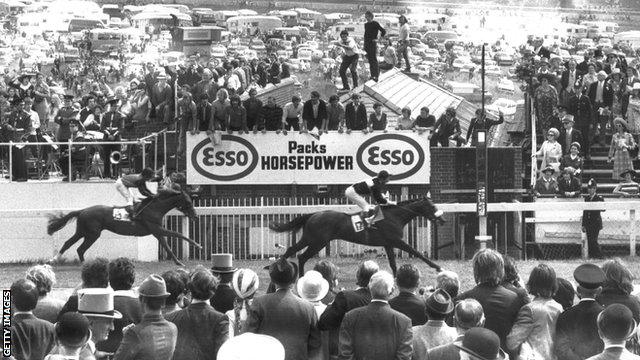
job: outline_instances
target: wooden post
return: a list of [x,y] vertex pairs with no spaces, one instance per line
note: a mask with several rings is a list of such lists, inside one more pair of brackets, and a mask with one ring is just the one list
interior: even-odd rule
[[630,209],[629,213],[630,227],[630,256],[636,256],[636,226],[635,215],[635,211],[634,209]]
[[488,235],[479,235],[475,237],[475,240],[479,242],[479,250],[482,250],[487,248],[487,243],[491,241],[492,240],[492,236]]
[[582,257],[583,259],[587,259],[588,258],[589,248],[588,242],[587,240],[586,233],[581,231],[582,251]]
[[[185,216],[181,216],[182,222],[182,234],[187,237],[189,237],[190,221],[189,217]],[[190,252],[189,248],[190,244],[182,239],[183,259],[185,260],[189,260],[190,256]]]

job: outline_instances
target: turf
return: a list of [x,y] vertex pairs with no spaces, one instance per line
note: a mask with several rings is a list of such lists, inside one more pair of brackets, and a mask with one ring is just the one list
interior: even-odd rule
[[[380,264],[382,269],[390,271],[386,258],[330,258],[339,268],[339,288],[355,289],[355,275],[358,263],[366,259],[374,259]],[[57,278],[56,288],[68,289],[77,287],[81,284],[79,264],[54,265]],[[436,261],[443,269],[454,271],[459,274],[461,282],[461,291],[468,290],[474,286],[473,271],[471,261]],[[136,281],[134,286],[138,286],[144,278],[153,273],[160,273],[177,267],[172,262],[165,261],[161,262],[136,262]],[[9,288],[12,282],[22,277],[30,264],[14,264],[10,265],[0,265],[0,286],[4,289]],[[239,268],[250,268],[257,272],[260,278],[260,292],[264,292],[269,282],[268,272],[262,268],[270,262],[266,260],[253,260],[249,261],[235,261],[234,265]],[[566,260],[560,261],[554,260],[552,261],[543,261],[554,268],[558,276],[573,281],[572,272],[583,261],[577,260]],[[422,275],[421,280],[421,286],[434,286],[436,273],[425,264],[416,259],[398,259],[398,266],[409,262],[415,264],[420,270]],[[532,268],[542,261],[517,261],[517,267],[524,284]],[[640,260],[636,258],[623,258],[633,275],[640,274]],[[191,269],[200,264],[210,267],[208,263],[189,261],[185,263],[187,269]],[[309,261],[305,267],[305,271],[311,269],[320,258],[316,258]],[[602,261],[596,263],[601,265]]]

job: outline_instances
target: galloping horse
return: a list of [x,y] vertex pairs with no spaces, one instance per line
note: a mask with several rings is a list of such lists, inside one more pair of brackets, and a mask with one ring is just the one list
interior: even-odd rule
[[395,205],[389,205],[381,207],[385,218],[375,224],[376,229],[371,228],[356,232],[353,227],[350,214],[329,210],[300,216],[287,223],[270,223],[270,228],[276,232],[295,231],[303,228],[303,232],[299,241],[287,249],[283,257],[287,259],[306,247],[307,249],[298,257],[300,273],[304,273],[304,264],[326,246],[332,240],[339,239],[358,244],[369,246],[381,246],[385,249],[391,269],[396,273],[396,262],[394,248],[397,248],[421,259],[437,271],[441,271],[441,267],[428,259],[402,240],[404,226],[413,219],[419,216],[425,216],[431,220],[444,221],[442,217],[443,213],[437,209],[429,198],[403,201]]
[[165,236],[173,236],[188,242],[197,248],[202,248],[199,244],[179,233],[162,228],[162,220],[165,214],[175,207],[191,219],[197,218],[190,196],[183,192],[176,193],[167,191],[162,191],[144,207],[134,221],[125,221],[114,218],[114,209],[124,209],[120,207],[116,207],[99,205],[51,217],[48,223],[47,231],[50,236],[64,227],[72,218],[77,218],[76,231],[74,235],[66,241],[52,261],[57,261],[65,251],[79,240],[84,237],[83,243],[78,247],[77,251],[80,261],[84,261],[84,254],[99,237],[104,229],[120,235],[133,236],[144,236],[152,234],[156,237],[162,247],[179,267],[184,265],[171,250],[166,241]]

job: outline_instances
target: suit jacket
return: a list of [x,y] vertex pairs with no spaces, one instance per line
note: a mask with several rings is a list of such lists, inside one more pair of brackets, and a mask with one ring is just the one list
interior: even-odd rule
[[345,107],[345,124],[347,129],[356,130],[363,130],[367,128],[367,114],[365,105],[361,102],[356,109],[353,103],[349,102]]
[[39,299],[35,309],[34,308],[33,313],[37,318],[48,321],[52,323],[56,323],[58,315],[65,303],[63,300],[55,299],[49,296],[45,296],[44,298]]
[[332,304],[328,305],[320,317],[318,324],[319,329],[325,331],[329,330],[329,352],[333,355],[338,355],[339,330],[344,317],[346,313],[353,309],[367,305],[371,300],[371,295],[368,288],[358,288],[360,289],[349,291],[342,291],[337,294]]
[[[602,225],[601,210],[592,210],[588,211],[584,210],[583,213],[581,226],[597,230],[602,230]],[[585,196],[585,202],[593,202],[604,201],[603,197],[596,194],[592,199],[589,195]]]
[[13,342],[13,355],[17,360],[28,359],[43,359],[55,345],[55,332],[53,324],[45,320],[39,319],[32,314],[21,313],[13,316],[11,327],[10,329]]
[[307,100],[303,106],[302,119],[307,121],[309,129],[313,128],[315,126],[319,127],[322,125],[322,121],[327,118],[327,106],[325,100],[319,100],[318,111],[317,117],[314,117],[312,100]]
[[391,308],[409,317],[412,321],[412,326],[424,325],[427,321],[425,310],[425,302],[418,296],[412,293],[402,291],[395,297],[389,300],[389,304]]
[[542,58],[547,58],[545,59],[550,60],[550,57],[551,53],[546,47],[542,46],[539,49],[536,54]]
[[604,346],[602,341],[599,336],[597,326],[597,316],[605,308],[592,299],[587,299],[580,302],[576,305],[563,312],[558,318],[556,326],[556,336],[555,351],[558,359],[567,360],[580,360],[588,358],[602,352]]
[[539,354],[545,359],[554,359],[553,355],[554,353],[553,343],[555,338],[556,324],[559,315],[562,313],[563,309],[561,305],[552,299],[536,297],[533,301],[525,305],[520,309],[518,317],[507,338],[507,344],[508,348],[514,351],[518,351],[523,343],[527,343]]
[[294,295],[290,289],[279,289],[275,292],[255,298],[251,306],[248,310],[246,324],[246,332],[269,335],[274,337],[282,343],[285,349],[285,360],[303,360],[308,359],[310,354],[316,354],[321,348],[321,336],[318,327],[316,311],[311,303],[303,300]]
[[612,304],[620,304],[624,305],[630,309],[633,315],[634,320],[638,323],[640,323],[640,301],[637,297],[633,295],[629,295],[625,293],[621,290],[616,288],[605,286],[600,294],[596,297],[596,301],[600,304],[605,307]]
[[458,336],[456,328],[450,327],[443,321],[428,321],[426,324],[412,328],[413,336],[413,349],[412,360],[425,360],[428,350],[437,346],[444,345],[453,342]]
[[[580,197],[581,186],[580,182],[575,176],[571,176],[569,180],[565,180],[564,176],[558,179],[558,191],[562,197]],[[572,196],[567,196],[564,192],[578,192]]]
[[568,69],[562,72],[560,81],[561,87],[562,90],[566,89],[570,86],[573,90],[574,84],[575,86],[575,81],[577,81],[582,77],[583,73],[579,70],[576,67],[575,74],[575,78],[574,83],[570,84],[569,85],[570,70]]
[[[425,360],[460,360],[459,349],[452,343],[447,344],[438,346],[428,350],[426,355]],[[456,342],[464,340],[464,335],[460,335],[453,341]]]
[[584,140],[583,135],[581,131],[575,128],[574,127],[571,131],[569,142],[569,146],[567,146],[567,134],[566,129],[562,129],[557,142],[561,144],[563,153],[564,155],[569,154],[570,150],[570,144],[577,141],[581,145],[581,149],[584,149]]
[[593,124],[593,114],[592,105],[591,101],[588,96],[584,95],[576,96],[578,95],[574,94],[568,98],[566,102],[567,110],[568,114],[574,115],[575,124],[574,128],[580,129],[584,129]]
[[519,310],[524,304],[515,292],[509,290],[500,285],[498,286],[490,286],[485,284],[481,284],[468,291],[459,295],[457,300],[461,300],[471,298],[475,299],[482,305],[486,319],[484,327],[495,332],[499,336],[501,343],[501,348],[506,349],[506,338],[510,331],[517,317]]
[[176,325],[164,319],[161,315],[149,314],[145,314],[139,324],[124,330],[123,340],[114,356],[114,360],[171,360],[175,349],[177,336],[177,329]]
[[234,301],[237,296],[235,292],[229,284],[222,284],[221,282],[218,286],[213,297],[210,299],[210,303],[213,308],[217,311],[224,314],[228,311],[234,309]]
[[[605,81],[603,89],[603,95],[602,93],[603,102],[604,106],[612,107],[613,101],[613,97],[614,93],[613,89],[609,83]],[[595,111],[599,110],[595,108],[598,80],[590,85],[587,93],[590,100],[594,108],[593,110]]]
[[127,291],[123,291],[119,290],[114,292],[114,309],[118,311],[122,314],[122,319],[114,319],[114,329],[109,334],[107,340],[97,343],[96,348],[101,351],[110,352],[115,352],[122,341],[123,336],[122,329],[130,324],[136,324],[140,322],[142,318],[142,310],[138,298],[131,290]]
[[215,360],[220,347],[228,339],[229,327],[229,321],[226,315],[217,311],[207,303],[190,304],[187,308],[166,315],[166,319],[176,325],[178,330],[178,336],[174,355],[174,359],[195,359],[193,360],[206,359]]
[[352,310],[346,314],[340,329],[340,336],[339,359],[343,360],[352,359],[388,359],[407,360],[411,358],[412,350],[412,339],[411,320],[406,316],[392,309],[386,302],[372,301],[369,305]]
[[640,356],[634,354],[621,347],[614,347],[606,349],[601,353],[593,356],[586,360],[640,360]]
[[534,193],[535,192],[537,196],[538,194],[549,195],[557,194],[559,190],[558,183],[555,179],[551,178],[549,182],[548,188],[547,189],[546,183],[543,177],[540,177],[536,182],[534,189]]

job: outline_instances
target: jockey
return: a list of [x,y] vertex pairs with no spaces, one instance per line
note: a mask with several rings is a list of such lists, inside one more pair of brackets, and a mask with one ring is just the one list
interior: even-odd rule
[[384,185],[387,184],[391,176],[386,170],[381,170],[376,177],[349,186],[345,191],[345,196],[361,208],[363,217],[364,218],[374,215],[375,207],[369,204],[362,195],[371,195],[378,205],[395,205],[396,203],[387,199],[382,193]]
[[154,171],[150,168],[146,167],[140,174],[134,174],[122,175],[115,183],[116,188],[121,195],[127,200],[127,210],[132,214],[134,202],[134,196],[131,191],[132,188],[136,188],[144,197],[154,197],[153,193],[146,187],[146,182],[151,181],[159,182],[162,178],[155,175]]

